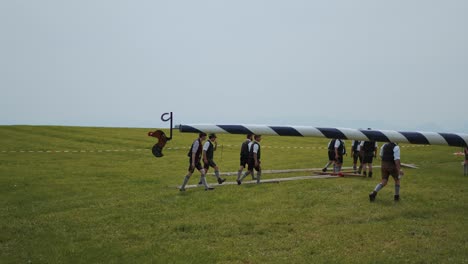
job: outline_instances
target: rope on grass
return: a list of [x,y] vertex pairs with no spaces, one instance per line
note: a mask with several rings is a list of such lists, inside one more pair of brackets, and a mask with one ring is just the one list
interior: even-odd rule
[[[0,151],[0,153],[99,153],[122,152],[132,152],[147,151],[150,149],[148,148],[144,149],[124,149],[102,150],[4,150]],[[325,147],[302,147],[304,146],[299,147],[295,146],[296,147],[290,146],[285,147],[271,146],[262,146],[262,148],[271,149],[288,149],[295,150],[299,149],[324,150],[328,149]],[[183,150],[190,149],[190,147],[168,147],[167,150]],[[413,148],[416,147],[425,147],[428,145],[409,145],[407,146],[400,146],[403,147]],[[240,149],[240,144],[239,146],[235,145],[224,145],[224,147],[238,149]],[[218,146],[223,146],[222,144]]]

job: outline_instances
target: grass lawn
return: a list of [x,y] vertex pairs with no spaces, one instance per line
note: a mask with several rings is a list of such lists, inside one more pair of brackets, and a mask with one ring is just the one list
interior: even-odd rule
[[[156,159],[150,152],[155,140],[145,134],[151,129],[32,126],[0,126],[0,263],[405,263],[468,263],[468,177],[463,176],[462,157],[453,155],[461,149],[452,147],[402,145],[402,162],[416,164],[420,169],[406,169],[401,188],[401,202],[393,202],[393,181],[379,193],[374,203],[369,203],[368,194],[380,180],[380,171],[376,168],[372,179],[353,177],[293,181],[274,184],[216,186],[214,176],[207,179],[217,189],[207,192],[202,187],[180,192],[173,186],[181,185],[188,166],[187,150],[197,135],[174,132],[174,138],[165,146],[163,158]],[[262,169],[292,169],[321,167],[327,162],[326,139],[264,136],[262,142]],[[215,160],[223,172],[235,172],[239,165],[239,148],[245,136],[219,134]],[[264,179],[311,174],[305,173],[263,174]],[[188,184],[197,184],[200,174],[196,172]],[[344,166],[351,166],[351,156],[346,156]],[[234,181],[236,176],[226,176],[229,181]],[[346,141],[349,151],[350,141]]]

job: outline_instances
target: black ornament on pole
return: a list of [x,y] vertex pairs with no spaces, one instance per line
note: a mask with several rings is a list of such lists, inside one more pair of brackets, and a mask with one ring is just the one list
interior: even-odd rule
[[161,120],[164,122],[170,121],[170,137],[167,137],[165,133],[161,130],[157,130],[153,132],[152,131],[148,132],[148,136],[154,137],[158,139],[158,142],[153,146],[152,151],[153,155],[158,158],[164,156],[162,152],[163,149],[167,142],[168,141],[172,139],[173,133],[172,135],[173,127],[173,114],[174,113],[171,112],[167,113],[163,113],[161,116]]

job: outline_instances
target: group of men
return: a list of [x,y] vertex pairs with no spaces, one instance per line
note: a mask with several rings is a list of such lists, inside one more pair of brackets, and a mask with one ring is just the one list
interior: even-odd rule
[[[364,176],[372,177],[373,173],[372,168],[373,159],[377,156],[378,143],[374,141],[361,141],[353,140],[351,144],[351,156],[353,159],[353,171],[359,174],[363,173]],[[342,167],[343,161],[343,157],[346,153],[346,148],[343,140],[337,139],[332,139],[328,145],[328,162],[322,170],[324,172],[326,172],[331,164],[333,164],[333,172],[336,173],[340,172]],[[357,162],[359,159],[359,169],[357,166]]]
[[[218,146],[216,141],[217,137],[215,134],[210,134],[207,141],[203,144],[208,134],[201,132],[198,138],[193,142],[187,155],[189,158],[189,165],[188,172],[184,179],[182,186],[180,187],[180,191],[185,191],[185,188],[191,176],[196,168],[201,174],[199,184],[204,186],[206,191],[215,189],[209,185],[206,180],[206,176],[210,167],[214,168],[215,177],[217,178],[218,184],[222,184],[226,180],[220,177],[219,168],[214,161],[214,152]],[[246,139],[241,146],[240,159],[240,165],[237,177],[237,184],[240,185],[245,177],[251,174],[253,179],[260,183],[261,173],[261,154],[260,147],[261,135],[248,134]],[[247,170],[243,175],[242,172],[247,164]],[[254,170],[257,171],[257,176],[254,175]],[[202,166],[201,161],[202,157],[204,165]]]
[[[400,180],[403,175],[403,171],[401,170],[400,155],[400,148],[396,143],[388,142],[383,145],[380,151],[382,180],[369,195],[370,202],[374,202],[378,192],[387,185],[389,177],[392,176],[395,182],[395,189],[394,200],[399,202],[400,196]],[[353,159],[353,172],[369,177],[373,176],[372,166],[373,160],[377,156],[378,144],[374,141],[361,141],[353,140],[351,144],[351,155]],[[343,141],[339,139],[331,139],[328,145],[328,162],[321,171],[326,172],[329,166],[333,163],[333,173],[340,173],[343,162],[343,157],[346,153],[346,149]],[[359,159],[359,167],[356,166]]]
[[[219,185],[223,183],[225,179],[220,177],[219,168],[214,161],[214,151],[217,149],[216,134],[210,134],[207,141],[203,144],[207,137],[207,133],[201,132],[198,138],[193,142],[187,155],[189,158],[189,166],[188,171],[180,188],[180,191],[184,191],[189,180],[196,168],[201,174],[199,184],[204,186],[206,191],[215,189],[209,185],[206,180],[206,176],[210,167],[214,168],[214,173]],[[403,175],[400,162],[400,148],[396,143],[388,142],[383,145],[380,151],[380,155],[382,162],[381,168],[382,180],[368,196],[372,203],[381,189],[387,185],[389,177],[392,176],[395,181],[395,191],[394,200],[399,202],[400,184],[400,180]],[[260,184],[261,176],[261,153],[260,149],[261,135],[248,134],[246,139],[242,144],[240,154],[240,166],[237,175],[236,183],[241,186],[243,180],[249,175]],[[356,173],[357,161],[360,160],[360,165],[357,171],[360,175],[362,169],[365,176],[372,177],[372,163],[373,159],[377,154],[378,144],[374,141],[352,141],[351,154],[353,158],[353,168]],[[334,167],[334,172],[340,172],[343,162],[343,155],[347,152],[343,141],[339,139],[332,139],[328,145],[328,153],[329,161],[323,169],[324,173],[332,163]],[[247,164],[247,172],[243,172]],[[258,172],[255,177],[254,170]],[[203,159],[203,167],[200,159]]]

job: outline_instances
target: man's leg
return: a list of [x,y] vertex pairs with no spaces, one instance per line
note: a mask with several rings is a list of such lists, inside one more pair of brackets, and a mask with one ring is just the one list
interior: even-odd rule
[[324,172],[326,172],[328,168],[333,162],[332,160],[329,160],[322,170]]
[[238,185],[240,185],[243,179],[248,176],[248,175],[252,173],[253,175],[253,169],[252,171],[250,170],[247,171],[243,174],[239,180],[237,180]]
[[256,175],[257,184],[259,184],[260,183],[261,175],[262,174],[260,166],[259,167],[257,171],[257,177]]
[[395,192],[394,199],[395,201],[399,201],[400,197],[400,180],[395,180]]
[[242,172],[244,168],[245,167],[241,166],[240,167],[237,174],[237,180],[239,180],[242,174]]
[[374,191],[369,194],[370,201],[372,202],[374,201],[377,194],[380,190],[386,186],[388,180],[386,179],[382,179],[382,180],[379,184],[378,183],[374,189]]
[[219,171],[219,167],[217,166],[213,169],[215,169],[215,175],[217,179],[218,183],[218,184],[222,184],[226,179],[222,178],[220,178]]
[[362,165],[363,169],[363,174],[366,178],[367,176],[367,163],[363,163],[363,167]]
[[185,177],[184,176],[184,180],[182,186],[180,187],[180,191],[184,191],[186,190],[185,187],[187,184],[192,174],[193,173],[189,171]]
[[[204,166],[204,173],[205,175],[207,174],[209,170],[209,166]],[[203,175],[200,176],[200,181],[199,179],[198,185],[203,185],[202,176],[205,176]]]
[[206,174],[204,169],[200,169],[202,170],[199,170],[201,174],[201,181],[204,186],[205,186],[205,190],[213,190],[214,188],[209,186],[206,180]]

